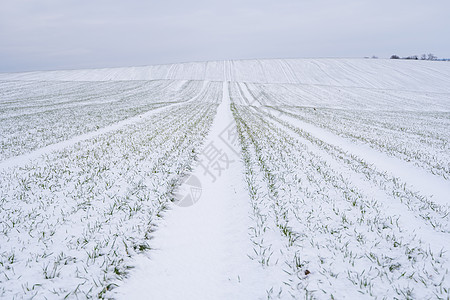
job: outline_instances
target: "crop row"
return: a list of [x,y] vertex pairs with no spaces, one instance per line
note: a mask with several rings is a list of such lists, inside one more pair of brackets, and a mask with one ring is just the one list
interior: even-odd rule
[[339,147],[330,144],[325,141],[314,136],[308,132],[285,121],[265,111],[264,115],[292,131],[300,137],[314,144],[322,149],[346,166],[356,172],[361,174],[367,181],[383,190],[389,195],[394,196],[397,202],[401,203],[409,210],[413,212],[434,230],[447,233],[450,233],[450,206],[446,204],[439,204],[431,200],[413,189],[399,178],[382,171],[369,164],[363,159],[353,154],[346,152]]
[[149,240],[158,220],[174,199],[174,191],[190,168],[201,147],[214,117],[219,99],[211,99],[200,102],[195,102],[167,108],[149,118],[115,131],[78,143],[73,146],[50,154],[23,167],[6,170],[0,176],[0,297],[46,298],[82,297],[104,297],[126,274],[133,256],[150,248]]
[[384,111],[388,110],[393,111],[398,111],[400,110],[422,112],[420,111],[448,111],[449,107],[449,99],[450,95],[447,93],[440,93],[396,90],[392,89],[379,89],[367,87],[349,87],[325,85],[313,84],[273,84],[241,83],[262,105],[279,106],[302,106],[322,108],[329,108],[352,109]]
[[[203,83],[192,81],[190,82],[178,83],[178,87],[175,91],[166,84],[160,85],[142,83],[140,87],[130,88],[126,93],[122,89],[124,84],[110,84],[117,95],[110,97],[97,95],[97,98],[84,98],[85,104],[79,104],[69,107],[65,106],[33,113],[27,113],[10,117],[6,117],[0,120],[0,161],[17,155],[24,154],[39,148],[65,140],[78,135],[99,129],[125,119],[144,113],[148,111],[175,103],[185,102],[197,96],[201,99],[217,99],[217,91],[221,91],[216,83],[209,83],[207,87],[201,90]],[[83,98],[85,94],[81,93],[75,98]],[[85,91],[90,94],[90,89]]]
[[450,114],[445,112],[390,112],[326,109],[316,109],[301,107],[275,107],[276,110],[286,115],[323,128],[345,138],[349,138],[354,141],[364,143],[377,150],[413,163],[435,174],[450,180],[450,137],[446,129],[450,124]]
[[0,109],[1,107],[0,119],[8,118],[28,114],[32,114],[41,112],[85,105],[105,104],[129,100],[140,97],[153,102],[168,102],[179,101],[169,96],[172,92],[174,97],[181,88],[188,89],[195,93],[201,86],[201,82],[171,81],[164,80],[145,82],[137,81],[107,82],[0,82],[0,87],[3,93],[0,97]]
[[[291,295],[295,298],[339,298],[350,295],[358,299],[361,294],[374,297],[421,298],[449,296],[448,257],[442,252],[435,252],[426,242],[404,223],[401,217],[404,211],[385,211],[384,202],[397,201],[396,196],[387,194],[376,198],[366,191],[366,185],[355,181],[330,165],[330,161],[309,149],[308,142],[291,134],[292,130],[275,121],[271,116],[261,112],[256,108],[232,103],[231,107],[238,130],[246,172],[245,176],[251,200],[254,224],[250,232],[255,251],[251,256],[272,272],[285,271],[279,286],[268,288],[268,297]],[[342,154],[330,152],[331,157],[339,161]]]

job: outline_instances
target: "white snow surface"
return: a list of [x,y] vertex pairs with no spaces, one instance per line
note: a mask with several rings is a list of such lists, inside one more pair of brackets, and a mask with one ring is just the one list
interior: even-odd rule
[[131,272],[131,277],[116,291],[119,299],[255,299],[259,297],[264,289],[271,284],[271,279],[275,274],[260,275],[258,264],[248,258],[247,253],[251,253],[252,247],[247,231],[251,225],[248,213],[250,209],[243,180],[243,168],[238,156],[219,138],[222,131],[234,122],[229,109],[228,87],[224,83],[224,98],[218,109],[217,115],[205,144],[212,144],[223,150],[230,162],[230,168],[226,169],[215,181],[199,164],[191,174],[200,180],[202,192],[195,205],[186,207],[173,206],[159,226],[154,239],[156,249],[138,257],[136,263],[136,270]]
[[314,85],[337,86],[420,91],[439,92],[448,93],[450,89],[448,82],[450,75],[450,64],[444,62],[373,59],[271,59],[263,60],[241,60],[201,62],[133,67],[94,69],[55,71],[44,71],[16,73],[6,73],[0,74],[0,80],[31,80],[88,81],[155,80],[159,79],[180,80],[199,80],[267,83],[292,83]]
[[450,68],[449,62],[370,59],[269,59],[198,62],[138,67],[11,73],[0,73],[0,299],[110,298],[115,299],[355,299],[399,298],[426,299],[450,297]]

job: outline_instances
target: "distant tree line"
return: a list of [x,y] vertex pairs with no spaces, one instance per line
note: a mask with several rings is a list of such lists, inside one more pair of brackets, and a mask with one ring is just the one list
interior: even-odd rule
[[[438,57],[431,53],[427,54],[423,54],[420,56],[420,60],[429,60],[433,61],[440,60],[447,60],[445,59],[438,59]],[[419,56],[418,55],[414,55],[405,57],[401,57],[395,54],[391,56],[390,59],[400,59],[415,60],[419,60]]]

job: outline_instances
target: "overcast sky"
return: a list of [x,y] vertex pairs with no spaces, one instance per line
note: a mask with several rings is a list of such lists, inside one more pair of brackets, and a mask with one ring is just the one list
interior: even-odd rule
[[134,0],[0,0],[0,72],[17,71],[132,66],[178,62],[231,59],[266,58],[343,57],[360,57],[376,55],[380,57],[388,57],[392,54],[403,56],[432,52],[439,57],[450,57],[450,0],[410,0],[406,1],[384,0],[250,0],[174,0],[156,1]]

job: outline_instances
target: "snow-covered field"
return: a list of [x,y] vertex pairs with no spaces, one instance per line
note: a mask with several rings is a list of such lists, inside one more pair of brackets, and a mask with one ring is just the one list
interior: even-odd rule
[[450,88],[450,66],[449,62],[346,59],[300,59],[202,62],[144,67],[0,74],[0,299],[114,298],[119,299],[351,299],[369,298],[406,299],[448,299],[450,295]]

